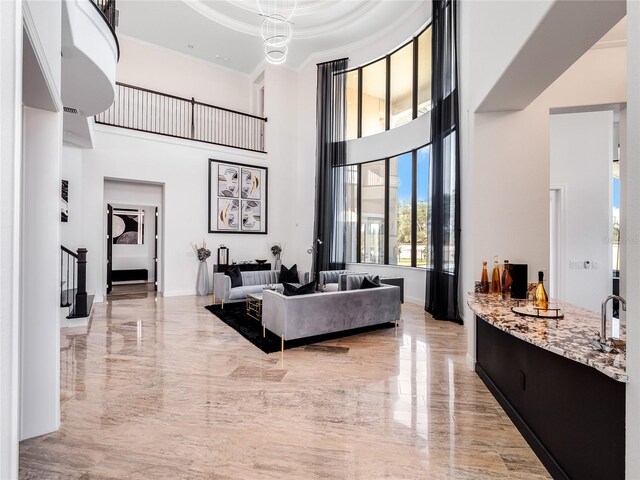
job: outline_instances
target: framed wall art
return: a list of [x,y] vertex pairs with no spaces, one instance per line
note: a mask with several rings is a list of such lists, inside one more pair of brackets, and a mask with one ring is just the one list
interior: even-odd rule
[[61,222],[68,222],[69,216],[68,189],[69,191],[69,181],[62,179],[61,182],[61,202],[60,206],[61,214]]
[[112,240],[113,244],[124,245],[138,245],[144,243],[144,209],[138,209],[116,208],[113,210],[112,229]]
[[209,159],[209,194],[208,217],[209,233],[232,233],[267,234],[267,201],[268,169],[264,167],[240,164]]

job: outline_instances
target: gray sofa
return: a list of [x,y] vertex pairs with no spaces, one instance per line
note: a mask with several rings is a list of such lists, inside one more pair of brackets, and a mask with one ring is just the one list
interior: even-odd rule
[[[241,272],[242,280],[242,286],[231,288],[231,278],[223,273],[214,273],[213,282],[214,304],[221,301],[222,307],[227,303],[243,302],[249,294],[261,293],[266,285],[275,285],[277,290],[282,291],[283,287],[279,280],[279,271],[272,270],[270,271],[255,271]],[[298,283],[291,283],[294,285],[299,286],[310,282],[308,272],[298,272]]]
[[[364,278],[372,279],[375,276],[368,274],[361,274],[357,274],[341,275],[340,277],[339,290],[348,290],[359,289]],[[379,276],[380,283],[386,285],[394,285],[400,287],[400,299],[401,303],[404,303],[404,278],[402,277]]]
[[318,293],[288,297],[274,291],[265,291],[263,296],[262,311],[262,321],[265,328],[281,337],[283,341],[342,331],[385,323],[399,321],[401,312],[399,286],[386,286],[361,290],[342,291]]
[[346,290],[346,277],[349,275],[368,275],[364,272],[360,272],[347,270],[332,270],[328,271],[323,271],[319,272],[319,284],[326,292]]

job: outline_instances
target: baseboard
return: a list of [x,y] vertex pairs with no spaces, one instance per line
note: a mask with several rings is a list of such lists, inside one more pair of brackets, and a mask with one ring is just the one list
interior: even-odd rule
[[470,371],[476,371],[476,362],[474,358],[470,355],[467,353],[465,360],[466,360],[466,364]]
[[84,327],[88,326],[88,324],[90,316],[88,317],[69,319],[67,319],[67,328]]
[[[158,292],[158,295],[165,297],[188,296],[196,296],[196,292],[197,291],[194,290],[190,291],[172,291]],[[209,295],[213,295],[212,293]]]
[[410,303],[415,304],[420,306],[424,306],[424,299],[422,298],[406,296],[405,294],[405,303]]

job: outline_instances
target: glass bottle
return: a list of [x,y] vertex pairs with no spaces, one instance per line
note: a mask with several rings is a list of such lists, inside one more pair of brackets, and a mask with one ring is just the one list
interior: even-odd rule
[[504,260],[504,265],[502,275],[502,292],[503,296],[509,296],[511,291],[512,279],[510,273],[510,269],[509,260]]
[[548,298],[543,282],[544,273],[540,270],[538,273],[538,283],[535,291],[534,298],[534,307],[539,308],[546,310],[548,307],[549,301],[548,303]]
[[494,259],[494,265],[492,273],[492,277],[490,287],[490,291],[489,293],[493,294],[500,295],[501,291],[501,281],[498,263],[498,259],[497,255]]
[[486,261],[483,261],[483,264],[480,285],[480,292],[485,294],[489,292],[490,286],[488,278],[487,263]]

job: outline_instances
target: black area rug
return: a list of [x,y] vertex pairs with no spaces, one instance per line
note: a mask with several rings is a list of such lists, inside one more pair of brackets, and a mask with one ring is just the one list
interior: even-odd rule
[[[238,332],[246,339],[265,353],[271,353],[280,351],[281,347],[281,341],[280,337],[267,330],[265,338],[263,335],[262,323],[256,320],[245,313],[245,304],[241,302],[239,303],[226,304],[223,310],[220,305],[210,305],[204,307],[222,321]],[[353,329],[345,331],[293,340],[285,341],[284,348],[288,349],[363,333],[388,328],[392,328],[396,325],[391,322],[372,326]]]

